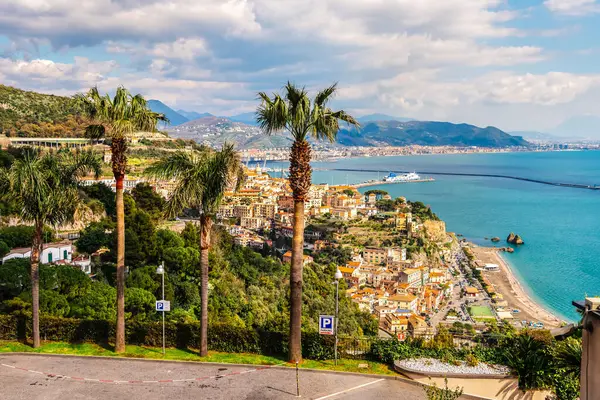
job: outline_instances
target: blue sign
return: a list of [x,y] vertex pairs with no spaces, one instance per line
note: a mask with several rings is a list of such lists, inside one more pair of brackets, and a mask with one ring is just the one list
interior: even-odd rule
[[170,311],[170,301],[162,300],[160,301],[156,301],[156,311],[160,311],[164,312],[166,311]]
[[335,320],[334,316],[326,315],[320,315],[319,318],[319,333],[325,335],[334,335],[335,328],[334,324],[334,320]]

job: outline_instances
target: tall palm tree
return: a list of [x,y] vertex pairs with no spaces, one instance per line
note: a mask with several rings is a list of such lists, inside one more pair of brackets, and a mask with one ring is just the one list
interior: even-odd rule
[[166,205],[166,212],[169,217],[174,217],[182,211],[189,208],[198,210],[200,217],[200,260],[201,282],[201,310],[200,355],[205,357],[208,353],[207,339],[208,315],[208,280],[209,262],[208,257],[211,244],[211,231],[213,223],[226,190],[231,187],[237,191],[244,181],[243,166],[238,155],[230,144],[225,144],[220,151],[212,152],[179,152],[161,159],[145,170],[147,175],[157,178],[175,180],[176,184],[169,200]]
[[110,139],[112,170],[116,183],[117,245],[117,318],[115,348],[115,352],[125,352],[125,321],[124,317],[125,291],[125,230],[123,192],[123,186],[127,164],[127,152],[129,136],[135,132],[143,131],[154,132],[159,121],[167,121],[165,116],[150,110],[145,99],[140,95],[131,95],[128,90],[123,87],[117,88],[115,96],[112,98],[107,94],[103,96],[99,94],[98,89],[94,87],[86,94],[75,96],[79,101],[84,112],[93,122],[86,129],[87,136],[92,139],[106,137]]
[[274,94],[272,98],[262,91],[258,95],[262,102],[257,109],[257,122],[267,135],[286,130],[292,135],[293,139],[290,155],[289,180],[294,200],[294,217],[290,282],[290,323],[289,358],[291,362],[301,362],[301,327],[303,250],[304,238],[304,206],[311,184],[312,171],[310,166],[311,154],[311,147],[308,139],[335,141],[340,121],[359,127],[359,123],[351,116],[344,111],[333,111],[328,107],[328,103],[336,92],[337,83],[321,91],[311,100],[306,90],[288,82],[283,90],[284,95]]
[[42,152],[38,149],[29,148],[23,151],[22,156],[15,161],[8,171],[0,174],[3,178],[4,183],[0,185],[7,189],[10,197],[17,200],[21,205],[21,219],[33,223],[35,228],[31,252],[31,266],[33,329],[33,346],[38,348],[40,344],[39,321],[39,270],[40,256],[43,250],[43,229],[46,224],[55,226],[73,221],[74,215],[79,202],[77,186],[77,179],[93,171],[97,176],[101,170],[101,164],[100,157],[91,151],[80,151],[73,153],[63,153],[55,154]]

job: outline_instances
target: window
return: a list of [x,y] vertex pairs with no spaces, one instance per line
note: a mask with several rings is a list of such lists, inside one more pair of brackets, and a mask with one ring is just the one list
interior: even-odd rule
[[68,254],[67,250],[64,250],[63,255],[63,259],[66,259],[64,260],[68,259]]
[[52,253],[50,251],[48,254],[48,263],[52,263],[53,259],[52,257]]

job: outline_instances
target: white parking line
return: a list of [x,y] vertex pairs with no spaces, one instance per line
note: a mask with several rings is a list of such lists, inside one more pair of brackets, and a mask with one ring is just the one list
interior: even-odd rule
[[385,379],[380,379],[373,381],[363,384],[344,390],[315,399],[316,400],[322,400],[330,398],[339,395],[344,394],[351,391],[364,387],[383,381]]

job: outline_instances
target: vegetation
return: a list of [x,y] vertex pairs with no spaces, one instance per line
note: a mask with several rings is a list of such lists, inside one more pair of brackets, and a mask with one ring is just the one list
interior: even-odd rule
[[73,98],[42,94],[18,89],[0,84],[0,134],[18,137],[83,137],[86,125],[90,122],[82,114],[82,109]]
[[208,335],[208,288],[209,266],[209,251],[211,244],[211,235],[213,223],[225,193],[228,187],[234,186],[236,192],[243,182],[243,165],[240,160],[232,145],[224,145],[221,151],[201,153],[177,153],[161,160],[150,167],[147,171],[148,175],[168,179],[173,179],[177,182],[169,200],[166,205],[167,215],[174,217],[187,208],[199,211],[200,217],[200,256],[201,286],[201,341],[200,352],[201,356],[206,356],[208,351],[207,339]]
[[455,400],[459,398],[463,393],[463,389],[458,387],[453,390],[448,388],[448,381],[446,377],[444,381],[445,387],[439,389],[435,383],[430,386],[426,386],[424,389],[428,400]]
[[164,115],[156,113],[150,110],[145,99],[140,94],[133,96],[123,87],[118,87],[113,99],[109,95],[101,96],[96,87],[91,89],[87,94],[75,96],[75,101],[92,123],[86,127],[86,136],[92,139],[98,139],[104,137],[110,138],[112,171],[116,182],[116,219],[117,245],[117,331],[116,350],[121,353],[125,348],[125,313],[125,227],[123,193],[123,185],[127,164],[127,158],[128,136],[137,131],[155,132],[158,121],[166,120]]
[[[40,291],[39,286],[39,264],[44,242],[43,234],[45,224],[56,225],[72,221],[79,202],[77,186],[77,179],[91,171],[98,173],[100,169],[100,161],[97,155],[89,151],[60,153],[56,154],[43,153],[35,149],[27,149],[20,158],[14,161],[9,170],[4,170],[0,175],[0,187],[4,187],[10,197],[21,204],[21,218],[25,221],[35,224],[31,247],[31,291],[33,334],[33,344],[36,348],[40,345],[39,324]],[[52,306],[59,307],[54,301],[58,301],[42,294],[42,300],[49,301]],[[61,313],[65,312],[64,308]]]
[[292,136],[293,140],[290,156],[289,180],[294,200],[294,219],[292,245],[292,257],[290,275],[290,325],[289,358],[292,362],[301,360],[302,291],[302,279],[304,231],[304,205],[311,185],[312,171],[310,164],[311,148],[307,139],[311,137],[317,140],[328,140],[333,143],[340,128],[339,121],[343,121],[352,126],[359,126],[358,122],[344,111],[333,111],[328,107],[328,103],[337,91],[337,83],[321,91],[311,101],[305,89],[288,82],[284,89],[284,95],[275,94],[272,98],[263,92],[259,93],[261,103],[257,110],[257,121],[261,129],[268,135],[285,130]]

